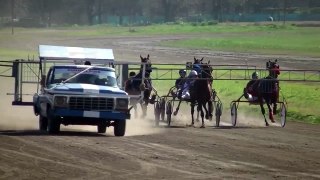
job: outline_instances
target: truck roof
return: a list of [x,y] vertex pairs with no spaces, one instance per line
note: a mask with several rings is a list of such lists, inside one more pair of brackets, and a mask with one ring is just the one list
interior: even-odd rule
[[[51,67],[64,68],[64,67],[71,68],[84,68],[93,67],[90,65],[55,65]],[[94,69],[102,69],[110,71],[115,71],[115,69],[109,67],[93,66]]]
[[63,61],[69,60],[78,61],[88,60],[95,64],[99,64],[114,63],[114,58],[113,51],[114,50],[110,49],[90,48],[76,47],[56,46],[48,45],[39,45],[39,55],[40,59],[48,60]]

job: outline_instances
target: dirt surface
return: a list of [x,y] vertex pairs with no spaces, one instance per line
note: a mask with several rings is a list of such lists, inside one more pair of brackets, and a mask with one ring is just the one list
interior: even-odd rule
[[[0,122],[0,179],[223,179],[320,179],[320,136],[319,125],[311,125],[300,123],[288,122],[285,128],[281,128],[278,123],[265,128],[262,118],[253,118],[246,115],[240,115],[238,127],[230,128],[230,116],[228,111],[222,116],[222,128],[214,128],[214,122],[206,121],[206,128],[201,129],[198,123],[195,128],[186,126],[190,121],[189,110],[181,111],[179,115],[173,119],[173,126],[167,129],[164,123],[158,128],[153,126],[152,106],[149,110],[149,115],[146,119],[134,118],[128,121],[126,137],[113,137],[113,128],[107,129],[107,134],[96,134],[96,127],[80,126],[63,127],[60,135],[53,136],[43,132],[38,131],[38,121],[30,107],[11,107],[12,97],[5,95],[13,90],[13,79],[0,78],[1,99],[0,104],[1,115]],[[16,44],[10,45],[26,49],[35,47],[39,44],[53,44],[60,45],[114,48],[116,59],[125,60],[137,60],[140,54],[145,55],[149,53],[156,62],[172,62],[183,63],[187,60],[192,60],[193,56],[204,56],[210,58],[214,58],[216,63],[237,63],[246,58],[248,62],[259,65],[272,56],[205,51],[158,47],[153,44],[160,41],[186,37],[182,36],[166,37],[115,38],[95,39],[61,39],[39,38],[27,44]],[[320,67],[319,58],[281,56],[287,67],[296,68]]]

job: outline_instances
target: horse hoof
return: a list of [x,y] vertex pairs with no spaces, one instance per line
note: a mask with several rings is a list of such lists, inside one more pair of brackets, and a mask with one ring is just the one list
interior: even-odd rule
[[205,115],[205,117],[208,121],[209,118],[209,115]]
[[195,127],[194,124],[193,124],[188,125],[187,123],[187,127]]
[[203,125],[199,128],[205,128],[205,126]]
[[173,114],[175,116],[179,113],[175,111]]
[[266,126],[269,126],[269,124],[266,124]]

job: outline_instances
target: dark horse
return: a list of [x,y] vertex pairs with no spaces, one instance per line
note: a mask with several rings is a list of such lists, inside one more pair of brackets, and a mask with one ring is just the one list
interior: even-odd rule
[[[212,119],[212,109],[213,111],[212,104],[213,97],[212,96],[212,81],[213,79],[211,73],[212,75],[212,67],[208,64],[210,64],[210,60],[208,63],[203,63],[203,57],[201,60],[194,58],[193,70],[194,69],[198,69],[200,65],[201,72],[197,74],[199,78],[195,80],[194,85],[190,88],[191,106],[192,123],[191,124],[193,127],[194,123],[194,108],[197,103],[197,110],[201,112],[202,125],[201,128],[205,128],[204,119],[204,114],[203,109],[205,110],[206,116],[205,114],[206,119]],[[207,102],[208,104],[208,109],[206,106]]]
[[[277,64],[277,60],[273,61],[275,62],[269,61],[267,64],[267,68],[270,74],[266,77],[258,80],[258,86],[254,86],[257,88],[254,90],[258,96],[258,101],[261,108],[261,111],[264,117],[265,122],[266,126],[270,126],[266,119],[265,114],[265,110],[263,104],[266,103],[269,111],[269,118],[273,124],[275,122],[274,117],[273,115],[276,114],[278,98],[279,98],[279,82],[277,78],[280,73],[279,65]],[[272,110],[271,105],[273,105],[273,109]]]
[[142,94],[143,98],[137,99],[131,99],[131,101],[135,110],[135,114],[137,110],[136,103],[140,103],[143,114],[142,116],[145,117],[147,112],[147,107],[149,103],[150,100],[149,100],[151,93],[153,89],[152,84],[150,77],[150,75],[152,71],[152,65],[151,63],[149,53],[145,58],[140,55],[141,63],[142,63],[140,67],[139,73],[131,79],[131,83],[126,83],[126,87],[125,88],[126,92],[130,95],[140,95],[142,91]]

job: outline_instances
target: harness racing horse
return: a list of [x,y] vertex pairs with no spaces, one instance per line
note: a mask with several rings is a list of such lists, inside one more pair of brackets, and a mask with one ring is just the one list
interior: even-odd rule
[[125,88],[127,93],[130,95],[137,95],[141,94],[142,91],[143,93],[143,98],[140,100],[135,99],[133,102],[133,107],[135,111],[135,115],[137,112],[137,108],[136,103],[140,103],[142,111],[143,112],[142,117],[145,117],[147,113],[147,107],[149,103],[149,99],[152,91],[153,90],[152,83],[151,78],[150,80],[150,75],[152,71],[152,66],[149,54],[148,53],[147,57],[142,57],[140,54],[141,64],[140,69],[138,74],[132,78],[132,82],[130,86]]
[[[201,114],[202,124],[201,128],[205,128],[204,119],[204,115],[203,108],[205,111],[205,115],[206,119],[212,119],[212,112],[213,110],[212,105],[213,107],[212,101],[213,99],[212,94],[213,96],[212,89],[212,67],[209,65],[210,61],[207,63],[202,63],[203,58],[198,62],[201,62],[201,73],[198,75],[200,79],[196,79],[193,86],[191,88],[190,86],[191,109],[192,121],[191,126],[195,125],[194,124],[194,108],[197,103],[197,109],[198,113],[200,110]],[[206,106],[207,102],[208,104],[208,109]],[[195,63],[197,59],[195,57]]]
[[[278,98],[279,98],[279,82],[277,78],[280,73],[280,71],[279,67],[276,62],[278,61],[276,59],[274,62],[270,61],[267,63],[267,67],[270,74],[266,77],[258,80],[258,85],[255,90],[258,96],[258,100],[261,110],[262,113],[264,117],[266,126],[270,126],[266,119],[265,114],[265,110],[263,104],[266,103],[269,111],[269,118],[273,124],[275,122],[274,117],[273,115],[276,114]],[[272,110],[271,105],[273,105],[273,109]]]
[[[180,98],[178,105],[176,109],[173,114],[176,116],[178,113],[182,100],[186,101],[191,103],[191,109],[192,121],[191,126],[194,126],[194,108],[197,104],[198,106],[197,110],[201,112],[202,121],[202,125],[201,128],[205,128],[204,121],[204,114],[202,108],[202,107],[205,109],[206,113],[206,119],[212,119],[213,103],[212,104],[213,99],[212,95],[212,83],[213,79],[211,73],[212,75],[212,67],[209,65],[210,61],[206,64],[202,62],[204,58],[200,59],[196,59],[194,56],[194,62],[192,65],[191,69],[197,71],[200,78],[201,79],[195,79],[193,85],[190,86],[189,91],[190,95],[190,99],[184,99]],[[207,109],[206,106],[207,102],[209,107]]]

